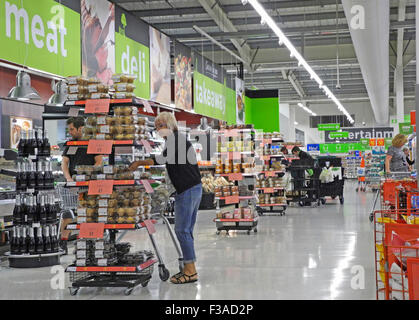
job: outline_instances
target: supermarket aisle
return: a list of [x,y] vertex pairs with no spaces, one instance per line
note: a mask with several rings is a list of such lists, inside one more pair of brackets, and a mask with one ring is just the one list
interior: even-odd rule
[[[130,297],[123,296],[123,289],[82,289],[77,297],[70,296],[68,289],[60,290],[52,290],[50,285],[51,269],[25,270],[9,269],[6,262],[0,271],[0,283],[9,290],[1,290],[0,299],[10,298],[39,299],[375,299],[375,281],[373,255],[373,227],[368,220],[368,212],[371,207],[372,193],[355,194],[355,184],[350,182],[345,187],[345,203],[342,207],[336,200],[318,208],[289,208],[285,217],[265,216],[260,219],[259,233],[250,235],[243,233],[233,234],[229,237],[216,235],[212,212],[200,212],[196,229],[196,242],[200,279],[199,283],[178,286],[161,282],[156,271],[151,282],[147,288],[137,288]],[[162,253],[171,272],[177,272],[176,254],[164,225],[157,225],[157,239],[162,249]],[[351,269],[354,265],[362,267],[365,272],[365,290],[355,290],[351,288]],[[146,232],[129,233],[124,240],[136,242],[138,250],[151,248]],[[68,256],[63,259],[63,265],[71,263],[73,256]],[[66,287],[70,283],[66,275]]]

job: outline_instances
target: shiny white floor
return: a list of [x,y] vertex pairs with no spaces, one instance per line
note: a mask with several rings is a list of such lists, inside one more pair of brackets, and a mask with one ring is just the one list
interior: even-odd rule
[[[330,201],[319,208],[288,208],[286,216],[264,216],[260,218],[257,234],[235,233],[228,237],[223,233],[217,237],[213,221],[214,212],[200,211],[195,234],[200,281],[194,284],[176,285],[160,281],[156,269],[147,288],[138,287],[130,296],[124,296],[123,289],[104,289],[82,288],[77,296],[70,296],[68,288],[69,280],[66,274],[66,289],[51,289],[51,268],[31,269],[10,269],[6,261],[0,267],[0,283],[3,289],[0,293],[0,299],[228,299],[375,299],[375,289],[373,233],[373,227],[368,219],[373,197],[371,193],[355,194],[355,182],[348,182],[345,187],[345,205],[340,205],[338,201]],[[171,272],[177,272],[177,257],[165,226],[158,224],[156,237],[167,266]],[[151,245],[145,231],[130,232],[123,241],[133,241],[138,249],[150,249]],[[364,289],[351,288],[351,281],[355,275],[362,276],[359,270],[364,270],[365,282]],[[73,256],[62,257],[63,266],[71,263]]]

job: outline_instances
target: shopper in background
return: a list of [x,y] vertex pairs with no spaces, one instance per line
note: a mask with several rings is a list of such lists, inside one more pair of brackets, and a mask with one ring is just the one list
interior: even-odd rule
[[409,172],[408,166],[405,160],[405,155],[402,149],[405,144],[406,144],[407,140],[406,136],[402,134],[397,134],[392,141],[392,145],[388,149],[385,161],[385,167],[386,173],[397,172]]
[[[73,181],[72,176],[76,174],[75,166],[84,165],[93,165],[98,166],[102,165],[102,155],[87,154],[87,147],[66,147],[63,153],[62,170],[67,181],[69,182]],[[84,119],[81,117],[76,117],[67,119],[67,125],[68,131],[73,140],[70,141],[77,141],[82,139],[83,133],[83,129],[85,125]]]
[[287,147],[283,146],[280,150],[280,152],[284,155],[288,155],[288,151]]
[[313,160],[313,159],[308,153],[301,150],[298,146],[294,146],[292,150],[292,154],[298,157],[299,157],[300,160]]
[[[94,165],[98,166],[102,165],[102,155],[87,154],[87,147],[66,147],[63,153],[62,160],[62,170],[65,177],[68,182],[73,181],[72,177],[76,172],[75,167],[81,165]],[[83,117],[73,117],[66,120],[68,131],[73,141],[81,140],[83,133],[83,128],[85,124]],[[66,241],[71,234],[71,230],[66,230],[67,225],[72,222],[74,218],[70,211],[68,215],[63,215],[63,221],[61,225],[61,246],[63,250],[67,251],[66,245]]]
[[[191,143],[184,134],[179,132],[176,120],[172,113],[166,112],[161,112],[155,120],[155,126],[160,136],[166,140],[166,143],[163,155],[169,177],[176,191],[175,202],[175,231],[182,250],[184,261],[184,270],[175,275],[171,279],[171,283],[180,284],[194,282],[198,280],[198,276],[195,265],[196,257],[195,255],[193,231],[202,195],[201,175],[196,160],[196,155]],[[162,165],[162,159],[156,157],[157,162]]]
[[415,160],[411,161],[409,157],[410,157],[410,151],[408,147],[404,147],[403,150],[403,151],[405,155],[405,159],[409,167],[410,172],[412,170],[411,166],[415,163]]

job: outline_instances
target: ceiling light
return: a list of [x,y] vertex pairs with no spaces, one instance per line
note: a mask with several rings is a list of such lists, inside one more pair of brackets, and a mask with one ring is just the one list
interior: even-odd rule
[[[280,41],[284,43],[287,48],[289,49],[291,57],[295,57],[302,65],[310,75],[310,78],[315,80],[319,86],[323,86],[323,88],[327,96],[333,100],[337,106],[339,106],[339,102],[336,98],[325,85],[323,85],[323,81],[320,78],[309,65],[285,35],[272,18],[263,7],[257,0],[248,0],[247,2],[251,4],[255,10],[261,17],[264,22],[266,22],[272,30],[278,37]],[[349,116],[352,121],[354,120]]]
[[298,122],[294,122],[294,125],[298,125]]
[[264,26],[266,25],[266,21],[262,18],[260,22],[261,25]]
[[311,110],[305,106],[301,103],[298,103],[297,105],[308,113],[312,115],[312,116],[316,116],[318,115]]
[[38,92],[33,88],[31,86],[31,79],[29,75],[29,74],[22,70],[21,70],[17,73],[16,80],[16,86],[11,89],[8,95],[8,98],[23,100],[39,100],[41,99]]
[[247,5],[248,4],[248,0],[241,0],[241,1],[243,5]]
[[56,83],[52,80],[52,89],[54,93],[50,98],[47,104],[49,106],[63,106],[65,102],[67,99],[68,91],[68,87],[65,81],[64,80],[60,80],[60,81]]

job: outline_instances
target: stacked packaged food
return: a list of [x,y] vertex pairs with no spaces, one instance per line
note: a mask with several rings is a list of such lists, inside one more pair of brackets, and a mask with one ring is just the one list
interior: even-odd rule
[[104,223],[133,224],[148,219],[151,212],[151,198],[149,194],[144,191],[144,189],[139,186],[132,186],[128,187],[115,187],[113,193],[110,195],[88,195],[88,192],[80,193],[79,196],[77,214],[78,214],[77,223],[95,223],[100,222]]
[[116,74],[114,75],[113,75],[112,79],[114,83],[111,89],[112,89],[113,93],[112,93],[114,98],[117,99],[124,99],[131,98],[135,97],[134,92],[135,88],[137,87],[133,84],[137,76],[125,74]]
[[92,116],[87,119],[87,124],[84,128],[83,135],[83,140],[97,139],[98,140],[147,140],[149,136],[146,131],[146,119],[137,115],[138,110],[137,107],[129,106],[123,107],[114,107],[114,116],[98,115]]

